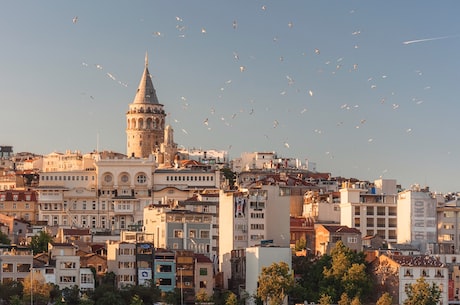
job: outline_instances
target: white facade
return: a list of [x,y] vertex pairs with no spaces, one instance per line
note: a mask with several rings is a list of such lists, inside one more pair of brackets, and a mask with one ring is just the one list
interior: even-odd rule
[[398,213],[397,204],[397,196],[396,181],[391,179],[385,180],[381,180],[374,181],[374,185],[369,185],[366,183],[360,183],[352,184],[345,182],[340,190],[341,199],[340,200],[340,223],[351,228],[355,228],[362,232],[363,237],[377,235],[389,242],[397,242],[397,217]]
[[397,212],[399,216],[397,221],[398,233],[398,243],[408,243],[419,248],[422,254],[423,253],[434,250],[432,248],[435,243],[437,243],[437,230],[436,207],[436,199],[432,197],[431,193],[419,190],[414,188],[399,193],[398,197]]
[[220,269],[223,273],[225,289],[227,286],[227,282],[231,277],[231,265],[230,263],[231,251],[235,249],[243,249],[261,244],[265,240],[273,241],[274,246],[285,247],[289,247],[290,239],[290,198],[289,189],[281,187],[277,185],[265,185],[260,188],[250,189],[243,192],[227,192],[221,191],[219,199],[219,259]]
[[[292,272],[292,250],[288,247],[250,247],[246,249],[246,292],[251,296],[257,293],[258,282],[258,278],[261,273],[263,267],[268,267],[274,263],[278,263],[283,262],[287,264]],[[255,300],[250,297],[246,304],[255,304]],[[286,299],[284,304],[287,304],[287,299]]]

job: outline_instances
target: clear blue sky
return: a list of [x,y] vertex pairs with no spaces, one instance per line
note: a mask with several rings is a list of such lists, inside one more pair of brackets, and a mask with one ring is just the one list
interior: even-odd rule
[[226,1],[205,0],[195,1],[70,1],[3,1],[0,10],[0,90],[2,121],[0,144],[13,146],[15,152],[27,151],[42,154],[70,149],[88,152],[98,148],[126,153],[125,114],[134,96],[143,70],[145,52],[149,53],[149,66],[160,102],[169,114],[168,123],[175,129],[175,142],[184,147],[229,150],[231,158],[238,157],[242,152],[275,151],[281,156],[316,162],[318,171],[367,180],[382,178],[396,179],[405,189],[415,182],[439,192],[460,191],[459,86],[460,23],[458,17],[460,2],[456,1]]

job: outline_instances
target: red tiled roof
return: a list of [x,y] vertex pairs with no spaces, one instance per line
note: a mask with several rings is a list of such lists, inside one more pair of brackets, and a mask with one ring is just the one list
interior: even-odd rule
[[393,255],[395,256],[391,256],[391,259],[395,261],[397,263],[402,266],[406,266],[437,267],[444,267],[444,264],[437,259],[436,257],[425,255],[412,256],[406,255]]

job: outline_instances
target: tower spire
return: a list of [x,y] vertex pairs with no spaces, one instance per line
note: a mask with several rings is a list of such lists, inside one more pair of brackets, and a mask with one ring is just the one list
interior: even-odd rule
[[147,69],[148,65],[148,53],[146,50],[145,59],[145,66]]

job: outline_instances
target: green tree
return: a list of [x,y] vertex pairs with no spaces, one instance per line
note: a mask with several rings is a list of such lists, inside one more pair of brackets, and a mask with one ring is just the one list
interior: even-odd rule
[[289,267],[287,263],[283,262],[278,263],[274,263],[268,267],[263,267],[258,279],[257,295],[265,304],[274,305],[282,304],[289,291],[294,285],[294,279]]
[[236,294],[232,292],[230,292],[227,296],[225,301],[225,305],[238,305],[238,302]]
[[14,295],[10,297],[9,304],[12,305],[22,305],[24,304],[19,295]]
[[338,305],[350,305],[351,301],[349,298],[347,293],[342,293],[342,294],[339,301],[338,300]]
[[76,285],[71,286],[73,287],[67,288],[67,287],[62,290],[62,295],[64,299],[66,304],[71,305],[78,305],[80,301],[80,291],[78,286]]
[[46,283],[44,277],[39,273],[33,272],[27,276],[24,280],[23,285],[23,299],[30,303],[33,301],[33,305],[46,305],[50,299],[50,293],[53,288],[51,284]]
[[335,303],[345,291],[352,300],[356,297],[361,298],[367,298],[371,290],[371,281],[369,276],[366,271],[366,266],[363,252],[357,253],[348,248],[340,240],[331,251],[331,261],[330,266],[325,267],[323,273],[324,277],[320,284],[319,291],[330,296]]
[[225,178],[226,179],[228,180],[229,187],[230,189],[234,189],[235,187],[236,177],[236,173],[231,170],[230,168],[226,167],[225,167],[221,169],[221,171]]
[[376,305],[392,305],[392,299],[391,295],[387,292],[381,295],[381,296],[377,301]]
[[210,301],[210,295],[209,297],[205,289],[200,289],[196,295],[195,298],[196,302],[201,303]]
[[8,235],[0,231],[0,244],[4,244],[8,245],[11,244],[11,240],[8,236]]
[[441,292],[438,286],[433,282],[431,286],[422,276],[421,278],[417,279],[416,283],[406,286],[405,290],[407,297],[403,304],[406,305],[434,305],[438,304],[439,300],[440,300]]
[[329,295],[323,294],[322,294],[318,302],[319,302],[319,305],[331,305],[332,303],[332,299]]
[[295,246],[295,250],[297,251],[301,251],[306,249],[307,243],[306,239],[303,237],[302,237],[298,240],[296,240]]
[[137,295],[134,295],[131,300],[129,304],[132,305],[143,305],[144,303],[142,299]]
[[48,244],[53,241],[53,237],[48,233],[43,231],[40,231],[39,233],[33,236],[30,243],[30,247],[34,254],[40,253],[49,251],[48,250]]
[[351,305],[362,305],[360,298],[356,296],[357,297],[354,297],[350,304]]
[[23,284],[17,281],[13,281],[11,282],[0,283],[0,300],[7,302],[14,296],[16,295],[20,297],[21,298],[23,294]]

